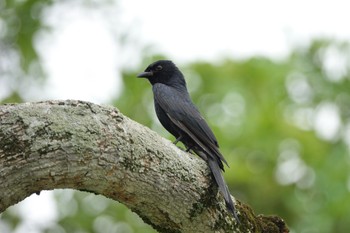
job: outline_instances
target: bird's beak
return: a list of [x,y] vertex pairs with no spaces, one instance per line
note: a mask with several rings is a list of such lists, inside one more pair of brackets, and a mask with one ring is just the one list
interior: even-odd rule
[[148,78],[152,76],[153,76],[153,72],[151,71],[147,72],[143,72],[137,75],[138,78]]

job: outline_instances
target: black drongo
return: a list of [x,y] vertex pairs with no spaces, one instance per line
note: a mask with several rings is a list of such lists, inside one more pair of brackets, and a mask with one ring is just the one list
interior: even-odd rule
[[220,190],[223,195],[227,208],[233,215],[238,222],[238,217],[228,188],[221,173],[224,169],[223,163],[228,164],[220,152],[217,140],[212,131],[192,101],[187,90],[186,83],[183,75],[173,62],[168,60],[160,60],[149,65],[144,72],[140,73],[138,77],[147,78],[152,85],[156,114],[161,123],[176,139],[174,143],[180,141],[186,146],[187,151],[191,150],[198,154],[202,159],[206,161]]

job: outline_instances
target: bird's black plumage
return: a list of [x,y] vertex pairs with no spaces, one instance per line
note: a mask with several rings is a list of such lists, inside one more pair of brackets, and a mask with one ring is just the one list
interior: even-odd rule
[[191,100],[187,89],[185,80],[183,75],[173,62],[168,60],[160,60],[149,65],[144,72],[140,73],[138,77],[147,78],[152,85],[154,97],[155,108],[157,116],[161,123],[170,133],[176,137],[176,142],[181,141],[188,149],[193,151],[206,161],[220,190],[223,195],[228,209],[238,221],[236,211],[228,189],[221,173],[224,168],[223,163],[228,164],[220,152],[217,140],[212,131]]

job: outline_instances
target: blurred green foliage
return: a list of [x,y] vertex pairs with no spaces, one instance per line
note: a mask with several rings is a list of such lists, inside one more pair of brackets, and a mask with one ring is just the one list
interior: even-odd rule
[[[198,62],[181,66],[185,74],[193,99],[212,127],[219,141],[221,148],[231,167],[226,171],[225,176],[233,195],[252,206],[257,213],[278,215],[284,218],[294,232],[347,232],[350,226],[347,220],[350,215],[349,154],[349,136],[350,76],[349,72],[350,50],[349,44],[325,40],[317,40],[306,47],[295,48],[289,57],[277,62],[261,56],[243,60],[224,59],[216,63]],[[147,81],[135,78],[136,73],[124,73],[125,90],[116,104],[127,116],[173,138],[162,130],[154,114],[151,89]],[[344,65],[334,67],[332,63]]]
[[[262,57],[254,57],[247,59],[236,59],[228,58],[213,62],[196,62],[189,64],[178,64],[185,75],[192,98],[209,123],[217,137],[222,151],[231,166],[226,169],[225,177],[234,196],[252,206],[256,213],[278,215],[285,219],[293,232],[304,233],[316,232],[321,233],[348,232],[350,211],[350,162],[349,158],[350,134],[350,43],[327,40],[316,40],[306,46],[295,47],[288,58],[278,61]],[[0,3],[0,42],[0,81],[8,85],[7,95],[2,95],[1,102],[21,102],[28,85],[38,85],[40,81],[40,60],[33,45],[33,41],[39,29],[43,27],[39,13],[46,7],[51,5],[53,1],[12,1],[8,0]],[[123,205],[94,194],[64,190],[59,190],[54,193],[58,204],[58,221],[45,227],[42,232],[155,232]],[[135,78],[136,74],[144,69],[152,61],[144,59],[144,63],[136,70],[123,70],[124,89],[121,96],[112,102],[127,116],[155,130],[164,136],[173,139],[159,124],[154,112],[152,94],[150,84],[145,80]],[[12,232],[21,224],[22,218],[10,208],[0,215],[0,225],[5,224]],[[152,60],[156,60],[162,56],[155,56]]]
[[2,102],[20,102],[24,100],[22,95],[29,86],[37,85],[41,85],[43,81],[44,75],[38,56],[38,54],[34,46],[34,42],[36,38],[36,34],[39,30],[43,30],[44,26],[42,22],[41,15],[44,9],[52,4],[51,0],[42,1],[32,0],[21,1],[11,0],[4,0],[0,2],[0,83],[9,87],[5,93],[1,93]]

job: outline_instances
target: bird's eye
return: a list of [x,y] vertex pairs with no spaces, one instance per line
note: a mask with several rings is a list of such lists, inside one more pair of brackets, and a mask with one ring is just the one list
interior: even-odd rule
[[160,65],[159,64],[156,68],[157,72],[158,71],[162,70],[163,67]]

